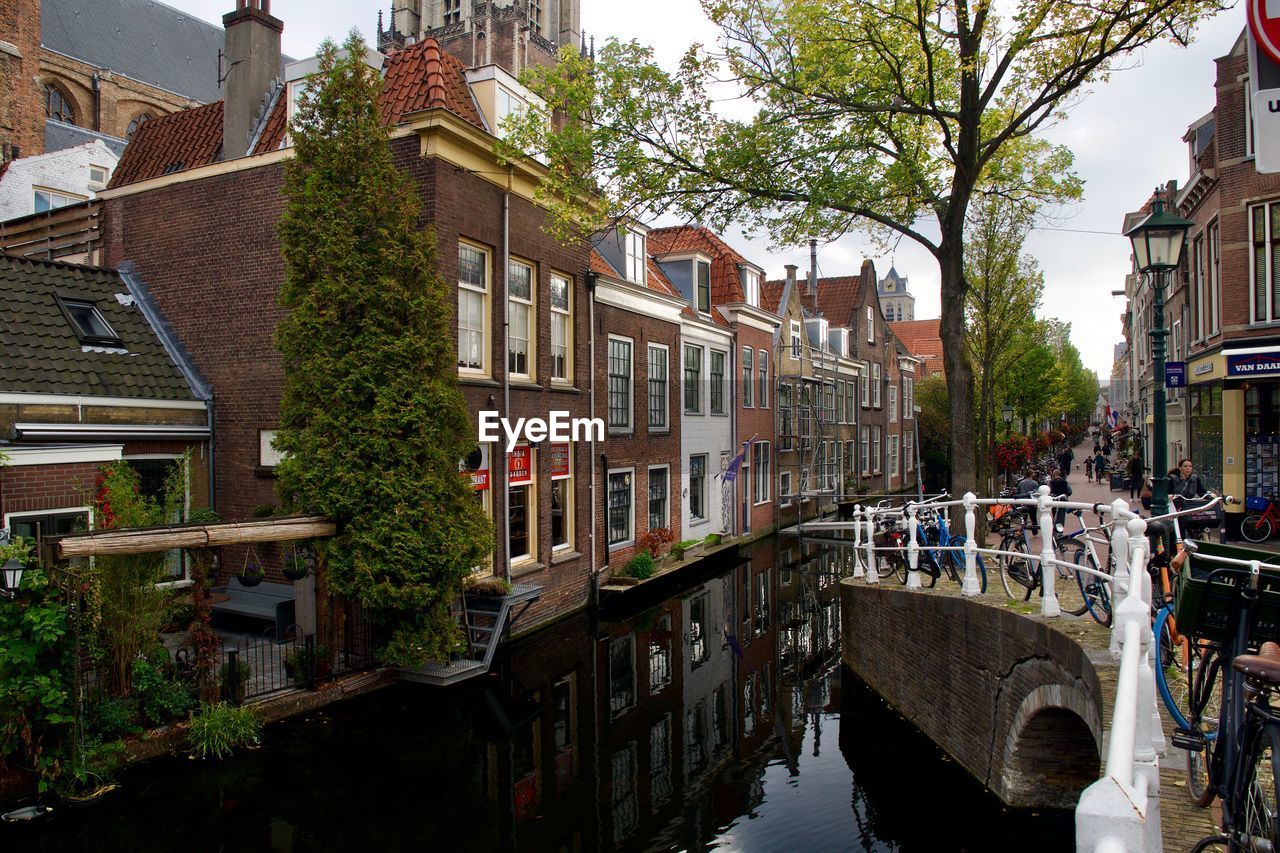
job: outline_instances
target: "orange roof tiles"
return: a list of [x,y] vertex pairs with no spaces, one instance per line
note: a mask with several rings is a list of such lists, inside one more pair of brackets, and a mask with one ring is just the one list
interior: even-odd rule
[[618,277],[618,273],[600,253],[593,248],[590,252],[590,270],[596,273],[613,277]]
[[762,308],[776,314],[781,314],[784,309],[780,304],[785,287],[785,280],[768,280],[763,283],[761,297]]
[[[461,61],[441,50],[436,39],[428,39],[388,55],[385,62],[383,88],[378,104],[387,125],[399,124],[408,113],[435,107],[444,108],[483,130],[484,124],[466,82]],[[110,186],[115,187],[217,162],[222,158],[222,105],[221,101],[150,120],[143,125],[127,148],[113,175]],[[278,99],[251,153],[260,154],[281,148],[287,131],[287,99],[282,95]]]
[[175,172],[207,165],[220,161],[223,132],[223,103],[219,101],[191,109],[153,118],[142,124],[127,147],[111,178],[109,186],[113,188]]
[[921,378],[931,375],[944,373],[943,362],[943,346],[940,336],[940,319],[935,319],[894,322],[888,324],[890,329],[898,338],[912,356],[921,359],[920,374]]
[[853,326],[860,298],[861,276],[843,276],[817,279],[817,295],[818,308],[833,326]]
[[664,255],[673,253],[698,251],[712,258],[711,271],[711,299],[713,306],[746,301],[738,265],[749,264],[743,257],[716,234],[703,226],[678,226],[651,230],[648,236],[649,251],[655,255]]

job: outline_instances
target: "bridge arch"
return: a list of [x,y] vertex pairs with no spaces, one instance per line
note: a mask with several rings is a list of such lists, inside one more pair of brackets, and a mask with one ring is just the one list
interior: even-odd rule
[[1091,696],[1079,686],[1061,683],[1040,685],[1024,695],[1012,717],[1005,742],[999,776],[992,786],[1003,801],[1011,805],[1074,807],[1082,791],[1099,778],[1101,767],[1101,722],[1099,709]]

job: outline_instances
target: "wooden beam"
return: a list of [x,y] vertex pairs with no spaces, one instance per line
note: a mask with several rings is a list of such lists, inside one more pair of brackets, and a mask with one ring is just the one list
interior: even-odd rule
[[105,530],[56,538],[56,552],[59,559],[78,557],[109,556],[161,552],[176,548],[202,548],[241,544],[287,541],[314,538],[327,538],[336,535],[337,527],[333,520],[322,517],[285,517],[253,521]]

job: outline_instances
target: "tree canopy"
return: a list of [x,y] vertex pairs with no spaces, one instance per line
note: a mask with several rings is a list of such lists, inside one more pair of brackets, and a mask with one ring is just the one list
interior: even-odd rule
[[491,527],[457,465],[474,444],[472,426],[458,385],[449,324],[449,289],[436,273],[433,241],[419,224],[420,205],[414,183],[393,164],[377,107],[380,79],[364,62],[365,46],[354,32],[339,52],[331,41],[321,47],[319,73],[302,98],[291,131],[295,153],[286,170],[287,211],[280,227],[286,271],[279,298],[289,312],[277,329],[276,342],[284,357],[285,379],[278,446],[286,455],[278,469],[281,498],[291,507],[336,518],[340,533],[322,546],[324,570],[333,592],[362,602],[387,627],[390,638],[381,655],[389,664],[408,665],[445,657],[460,637],[451,610],[465,576],[491,551]]
[[[540,151],[550,167],[541,191],[566,235],[573,226],[599,227],[602,216],[675,214],[719,229],[733,223],[785,245],[859,230],[883,241],[901,235],[917,241],[938,259],[942,284],[942,335],[952,414],[953,459],[958,488],[975,486],[972,375],[964,350],[965,228],[971,203],[989,198],[1027,213],[1080,197],[1081,184],[1071,171],[1071,153],[1037,136],[1090,84],[1102,80],[1135,50],[1164,38],[1185,44],[1195,23],[1223,6],[1216,0],[1085,0],[1022,0],[1006,4],[956,0],[702,0],[702,7],[720,32],[716,48],[692,47],[672,73],[659,66],[650,48],[633,43],[608,42],[593,62],[565,50],[556,69],[531,71],[524,79],[544,100],[511,124],[505,152]],[[718,100],[727,86],[745,100],[745,115],[727,116]]]

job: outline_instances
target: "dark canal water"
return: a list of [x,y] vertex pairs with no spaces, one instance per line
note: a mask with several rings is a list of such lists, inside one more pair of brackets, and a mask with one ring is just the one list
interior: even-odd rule
[[772,540],[647,594],[648,601],[607,602],[596,620],[585,614],[508,645],[492,675],[448,692],[408,683],[269,728],[261,748],[221,763],[166,758],[123,773],[123,788],[91,811],[59,811],[51,823],[17,830],[0,825],[0,851],[135,851],[142,853],[357,851],[567,851],[628,850],[857,851],[1073,851],[1072,813],[1009,812],[840,665],[839,574],[847,568],[839,553]]

